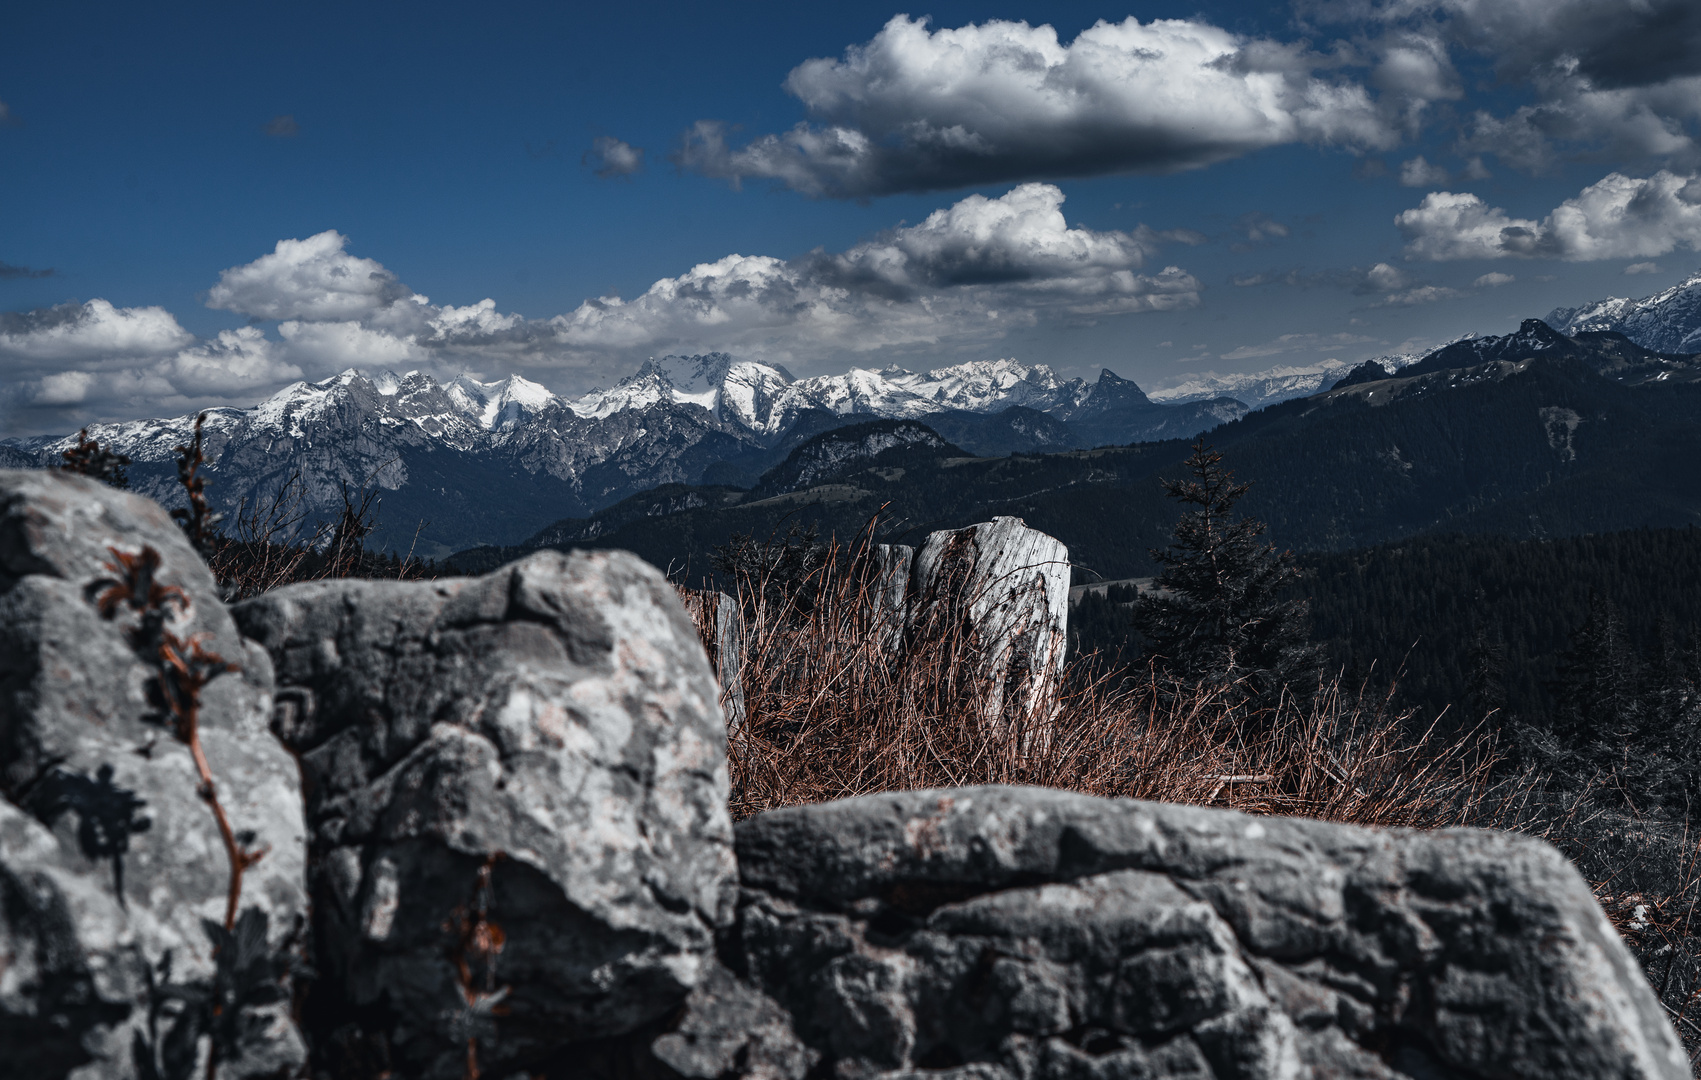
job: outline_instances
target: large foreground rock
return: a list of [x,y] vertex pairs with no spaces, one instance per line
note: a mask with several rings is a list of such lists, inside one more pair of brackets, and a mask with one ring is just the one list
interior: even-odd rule
[[337,1076],[462,1077],[472,1052],[483,1075],[505,1076],[549,1058],[568,1044],[635,1031],[668,1016],[707,977],[717,926],[730,918],[735,887],[723,722],[708,661],[676,595],[658,572],[629,554],[548,551],[479,578],[420,583],[339,581],[291,586],[235,607],[237,622],[274,658],[279,686],[278,733],[298,753],[305,779],[319,976],[307,1014],[321,1041],[321,1057]]
[[[743,899],[725,953],[750,985],[784,1008],[823,1076],[917,1080],[1079,1080],[1119,1077],[1595,1078],[1687,1078],[1686,1059],[1656,1000],[1575,870],[1546,843],[1482,830],[1384,831],[1032,789],[985,787],[882,795],[765,813],[736,827]],[[802,1075],[797,1068],[748,1075]]]
[[[290,1016],[291,976],[305,944],[305,850],[298,768],[270,733],[272,674],[266,653],[242,639],[220,601],[211,575],[169,516],[155,503],[58,471],[0,472],[0,834],[0,1076],[103,1078],[205,1075],[204,1061],[217,1045],[217,1075],[225,1080],[290,1074],[305,1062],[305,1045]],[[246,938],[219,948],[227,904],[230,862],[187,745],[176,738],[162,698],[157,644],[142,633],[143,612],[119,602],[103,615],[97,601],[128,576],[117,554],[139,557],[154,551],[160,629],[240,669],[215,676],[200,695],[199,735],[221,804],[246,849],[265,853],[243,876],[239,902]]]

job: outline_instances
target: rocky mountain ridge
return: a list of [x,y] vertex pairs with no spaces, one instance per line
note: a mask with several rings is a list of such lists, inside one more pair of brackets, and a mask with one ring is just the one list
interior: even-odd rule
[[880,370],[853,369],[843,374],[797,378],[781,366],[737,359],[723,352],[696,356],[671,356],[649,361],[611,390],[596,390],[568,404],[580,416],[605,417],[623,409],[642,408],[661,402],[696,405],[764,437],[786,430],[798,413],[814,409],[841,415],[866,415],[889,419],[911,419],[941,412],[993,413],[1014,405],[1063,413],[1078,409],[1092,399],[1096,388],[1082,379],[1062,380],[1046,364],[1027,366],[1010,359],[969,362],[919,373],[892,366]]
[[[918,373],[895,367],[797,379],[783,367],[712,353],[654,359],[612,388],[567,399],[519,376],[489,383],[463,376],[442,384],[426,374],[346,371],[328,380],[293,384],[251,409],[212,409],[203,427],[213,501],[228,514],[266,500],[293,483],[308,516],[335,515],[345,491],[377,488],[381,494],[377,544],[439,557],[480,544],[511,545],[564,518],[584,518],[646,491],[669,485],[749,488],[797,447],[824,431],[869,420],[921,422],[969,455],[993,457],[1187,438],[1245,416],[1249,408],[1322,393],[1352,372],[1323,365],[1233,376],[1207,375],[1154,395],[1106,370],[1092,383],[1007,359],[969,362]],[[1537,353],[1589,338],[1591,355],[1618,352],[1606,377],[1621,381],[1685,378],[1681,350],[1701,346],[1701,274],[1644,301],[1610,300],[1552,313],[1558,331],[1532,320],[1511,336],[1461,339],[1423,356],[1378,357],[1376,371],[1360,365],[1353,382],[1480,364],[1509,351]],[[193,432],[192,416],[96,425],[90,434],[136,461],[130,472],[135,489],[171,504],[177,501],[174,457]],[[73,438],[12,439],[0,444],[0,463],[17,467],[52,464]]]
[[1589,331],[1618,331],[1643,348],[1670,353],[1701,353],[1701,270],[1682,281],[1654,295],[1638,299],[1610,297],[1579,306],[1555,308],[1544,321],[1566,335]]
[[[894,368],[798,380],[779,367],[713,354],[652,360],[615,387],[568,400],[518,375],[490,383],[464,376],[442,384],[427,374],[347,371],[324,381],[291,385],[252,408],[207,411],[202,433],[216,502],[228,513],[269,498],[294,480],[309,514],[336,513],[344,491],[375,487],[383,492],[380,543],[404,548],[421,521],[422,552],[439,555],[480,542],[512,542],[561,517],[587,514],[644,490],[671,483],[725,483],[747,487],[800,443],[822,430],[866,419],[936,421],[970,452],[994,454],[1190,435],[1242,414],[1245,407],[1227,399],[1168,406],[1154,404],[1131,382],[1106,371],[1096,383],[1060,379],[1048,367],[1005,360],[966,363],[918,374]],[[94,425],[89,435],[131,459],[135,489],[168,503],[176,501],[175,450],[193,437],[193,416]],[[50,464],[76,440],[69,437],[14,440],[2,445],[11,464]]]

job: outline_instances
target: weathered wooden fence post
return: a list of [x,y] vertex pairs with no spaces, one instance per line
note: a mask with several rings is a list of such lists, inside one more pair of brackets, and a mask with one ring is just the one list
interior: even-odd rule
[[1055,538],[1030,528],[1019,518],[999,517],[990,522],[931,534],[913,557],[906,607],[907,640],[913,649],[920,635],[946,633],[955,625],[968,630],[978,651],[974,678],[993,688],[985,704],[988,718],[1017,723],[1027,732],[1039,731],[1048,719],[1058,690],[1066,649],[1070,565],[1067,547]]

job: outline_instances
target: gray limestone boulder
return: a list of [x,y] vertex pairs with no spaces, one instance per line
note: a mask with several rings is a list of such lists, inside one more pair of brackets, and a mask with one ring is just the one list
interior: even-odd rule
[[730,919],[735,887],[723,718],[705,652],[674,591],[656,570],[627,553],[545,551],[480,578],[422,582],[338,581],[290,586],[234,607],[236,620],[274,659],[278,684],[277,734],[298,754],[305,780],[318,978],[306,1012],[333,1074],[460,1078],[474,1059],[484,1075],[504,1076],[560,1054],[570,1044],[644,1029],[677,1009],[712,969],[716,929]]
[[744,979],[790,1013],[795,1032],[821,1062],[817,1072],[845,1080],[1078,1080],[1117,1077],[1275,1078],[1279,1077],[1676,1079],[1690,1075],[1681,1046],[1636,966],[1572,866],[1546,843],[1476,830],[1385,831],[1033,789],[984,787],[880,795],[766,813],[737,825],[742,901],[725,953]]
[[[165,511],[148,500],[58,471],[0,471],[0,1047],[0,1076],[131,1078],[204,1076],[209,1055],[219,1078],[282,1076],[306,1063],[306,1046],[291,1016],[292,979],[306,942],[305,838],[297,764],[269,733],[273,673],[265,652],[242,639],[220,601],[213,577]],[[177,708],[195,707],[196,736],[240,859],[258,858],[241,875],[232,933],[225,930],[231,898],[231,858]],[[190,692],[161,662],[165,644],[210,681]]]

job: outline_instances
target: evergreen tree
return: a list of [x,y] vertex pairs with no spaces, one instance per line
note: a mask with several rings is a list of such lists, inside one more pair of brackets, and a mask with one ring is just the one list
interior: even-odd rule
[[1696,688],[1694,683],[1693,650],[1685,648],[1670,618],[1662,613],[1655,616],[1653,649],[1647,662],[1640,708],[1643,728],[1647,737],[1658,740],[1669,736],[1695,704]]
[[1321,651],[1307,639],[1307,603],[1289,596],[1289,587],[1301,576],[1291,552],[1280,551],[1262,538],[1267,526],[1259,520],[1234,516],[1233,507],[1249,488],[1221,465],[1223,456],[1200,440],[1185,463],[1192,479],[1162,481],[1168,495],[1192,509],[1177,522],[1170,547],[1150,552],[1162,569],[1136,606],[1135,618],[1146,642],[1146,658],[1177,684],[1236,686],[1251,701],[1271,706],[1284,694],[1307,697],[1316,690]]
[[1506,683],[1507,663],[1507,649],[1504,639],[1498,634],[1492,634],[1478,621],[1473,633],[1466,685],[1465,704],[1469,714],[1466,719],[1470,724],[1496,717],[1504,721],[1508,702]]
[[1642,729],[1642,706],[1638,662],[1626,638],[1623,621],[1615,604],[1599,593],[1591,591],[1587,616],[1573,635],[1571,647],[1562,658],[1555,687],[1556,712],[1551,729],[1571,749],[1586,751],[1593,743],[1608,754],[1637,738]]
[[1693,643],[1687,649],[1668,618],[1662,615],[1656,618],[1654,648],[1647,666],[1639,706],[1639,727],[1634,743],[1638,779],[1648,795],[1675,806],[1694,806],[1701,793],[1701,697],[1698,692],[1697,652]]

